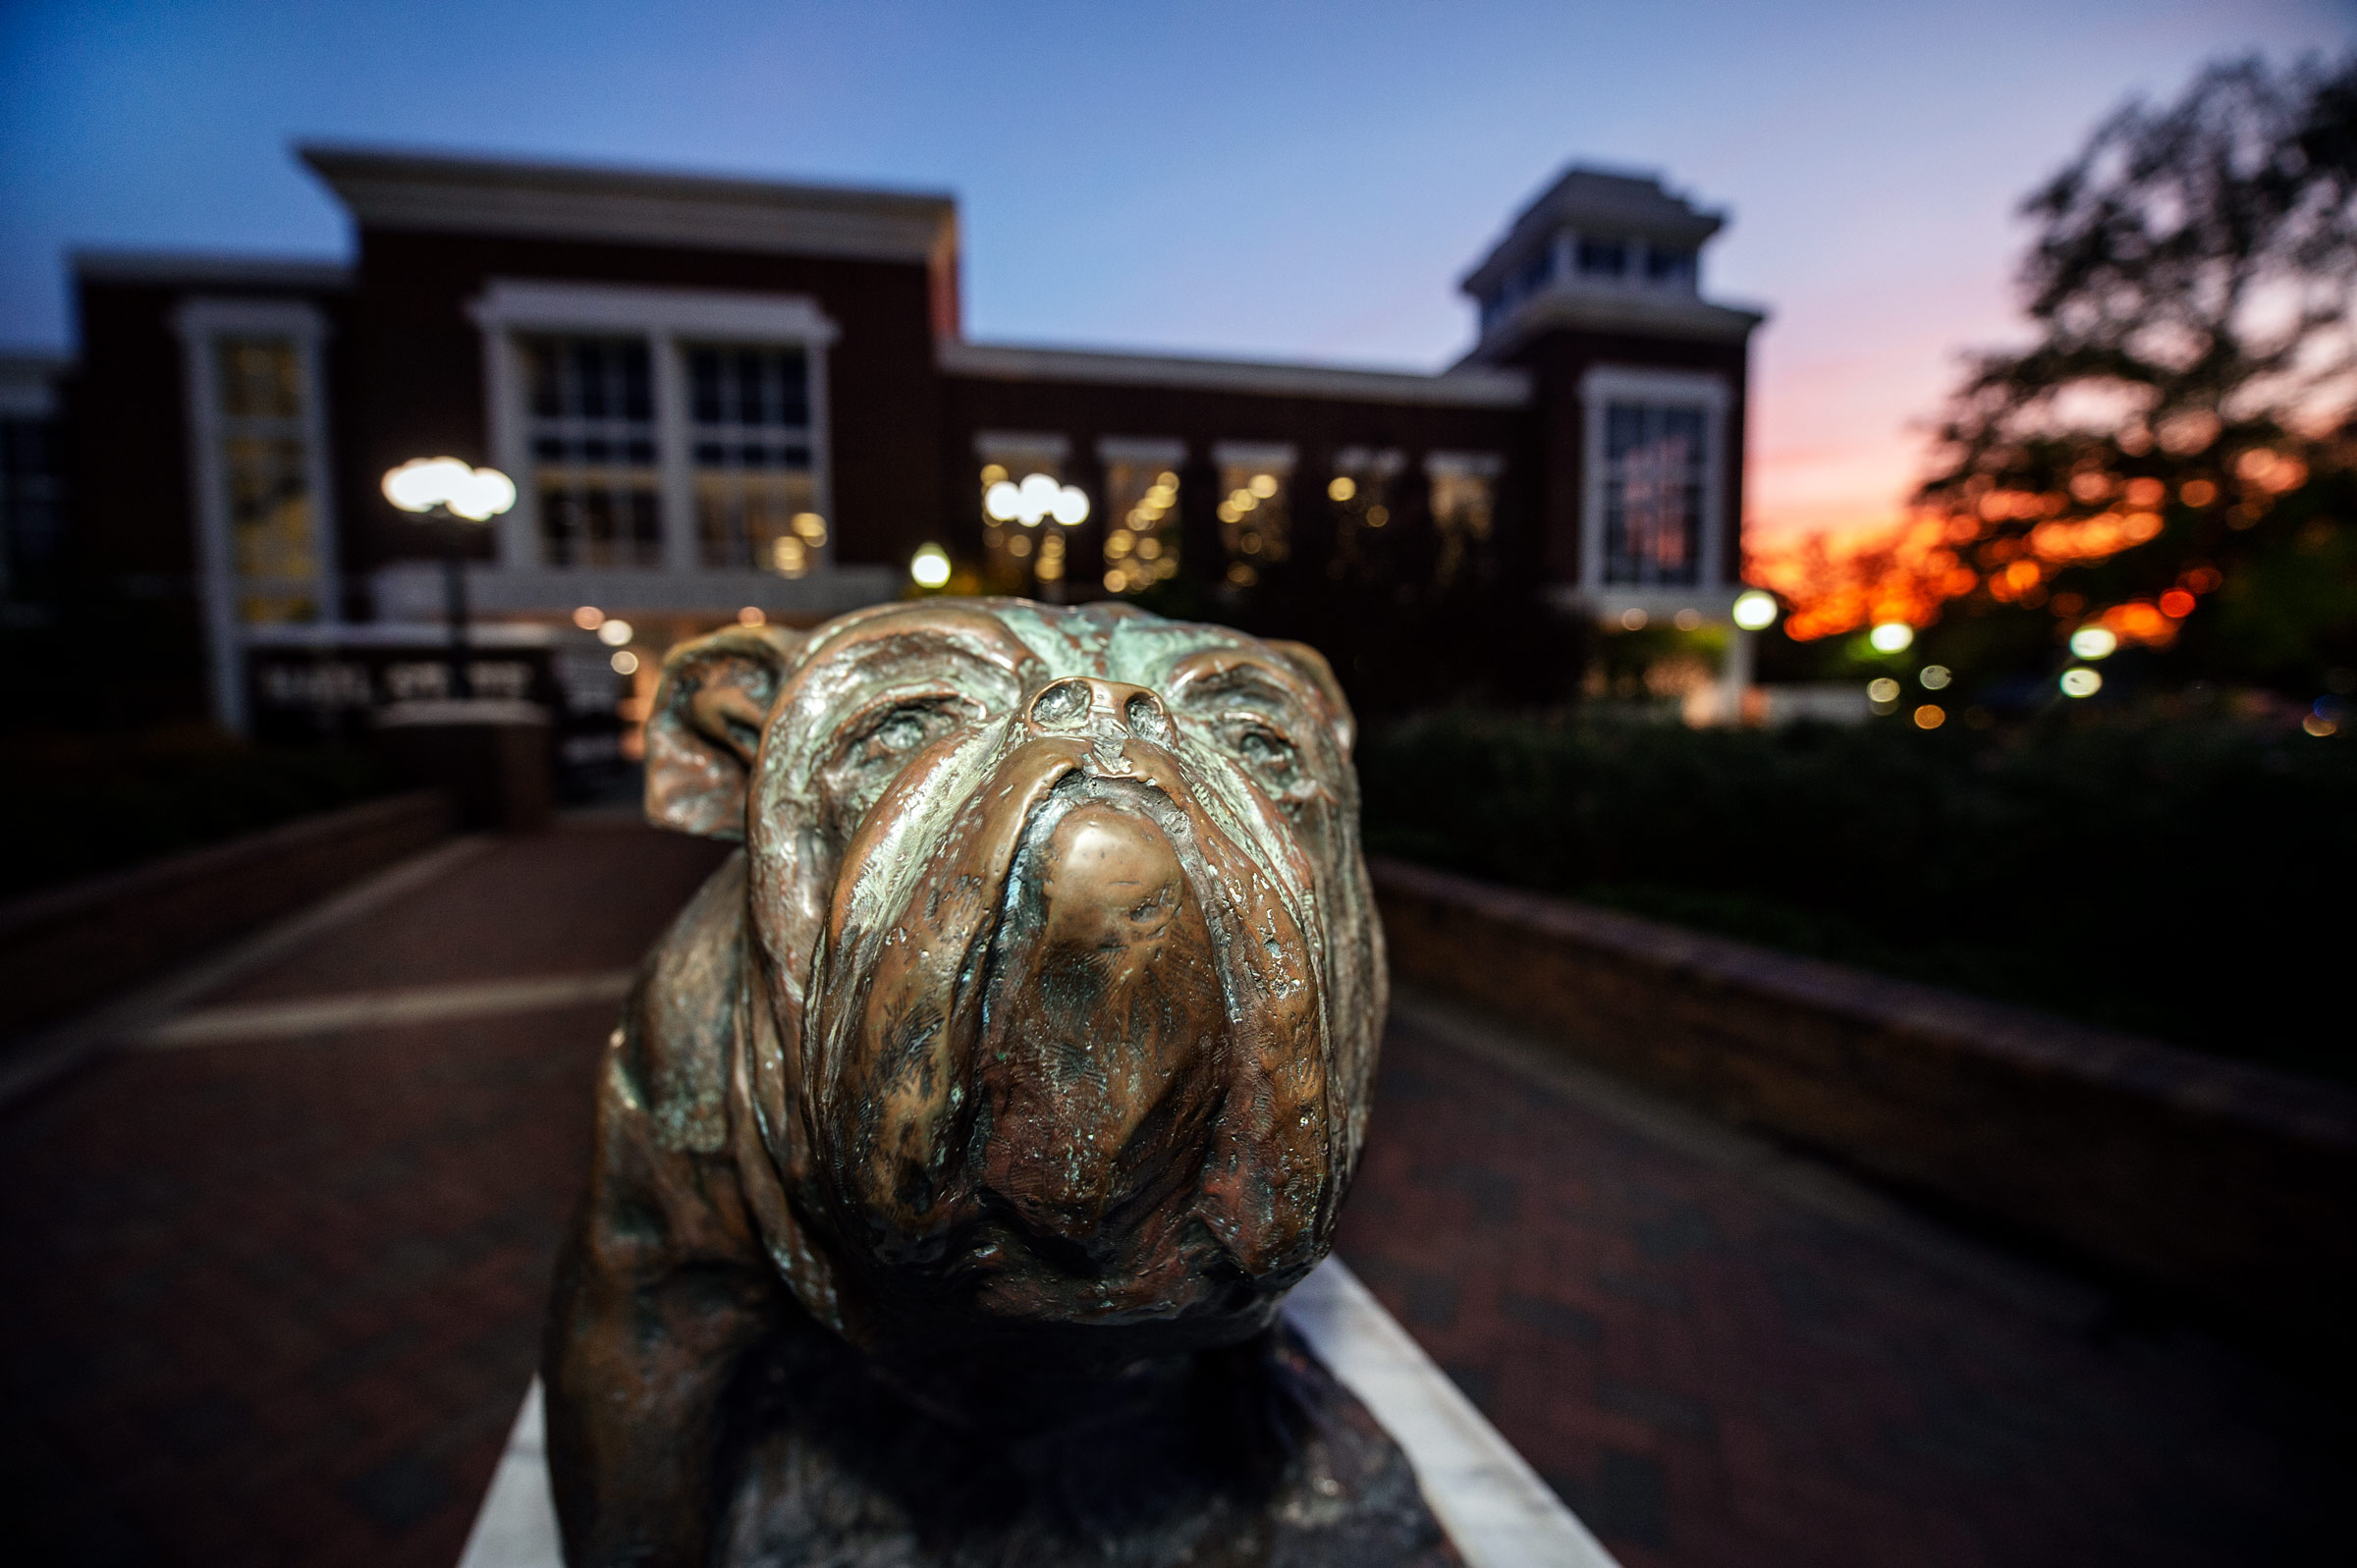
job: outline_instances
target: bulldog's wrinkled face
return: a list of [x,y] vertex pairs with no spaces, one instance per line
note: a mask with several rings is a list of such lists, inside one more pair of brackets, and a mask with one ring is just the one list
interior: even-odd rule
[[[1282,1292],[1319,1260],[1355,1157],[1382,1003],[1380,953],[1359,857],[1347,712],[1321,660],[1307,651],[1110,607],[1067,611],[1009,601],[966,601],[868,611],[822,627],[777,671],[746,790],[744,824],[760,975],[744,1081],[801,1234],[771,1242],[802,1299],[862,1338],[954,1334],[957,1324],[1135,1325],[1181,1344],[1239,1337],[1264,1324]],[[763,683],[750,675],[703,682],[705,712],[742,727]]]

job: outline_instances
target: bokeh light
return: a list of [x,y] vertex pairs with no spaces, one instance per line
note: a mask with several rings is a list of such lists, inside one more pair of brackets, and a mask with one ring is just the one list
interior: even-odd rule
[[1738,596],[1733,603],[1731,615],[1735,624],[1742,629],[1753,631],[1763,630],[1775,623],[1779,614],[1779,607],[1774,595],[1753,588]]
[[1913,711],[1913,721],[1917,728],[1928,730],[1938,729],[1946,722],[1946,716],[1944,709],[1936,704],[1922,704]]
[[608,646],[621,647],[632,640],[633,628],[629,622],[617,619],[605,619],[596,629],[597,637]]
[[2058,682],[2061,691],[2067,696],[2074,698],[2084,698],[2092,696],[2102,688],[2103,677],[2096,670],[2083,667],[2074,667],[2062,673]]
[[1912,643],[1914,635],[1913,628],[1903,622],[1885,622],[1873,627],[1869,640],[1874,649],[1883,654],[1893,654],[1904,651]]
[[948,554],[937,544],[926,544],[918,549],[911,558],[909,572],[912,581],[921,588],[937,589],[947,584],[952,574],[952,566]]
[[2068,645],[2073,655],[2078,658],[2091,661],[2098,661],[2110,656],[2118,647],[2118,637],[2111,631],[2101,624],[2082,626],[2071,634]]

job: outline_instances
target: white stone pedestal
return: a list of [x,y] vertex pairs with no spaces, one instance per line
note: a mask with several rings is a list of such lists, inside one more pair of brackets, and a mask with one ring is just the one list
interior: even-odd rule
[[[1288,1320],[1332,1372],[1367,1405],[1408,1456],[1430,1505],[1470,1568],[1618,1568],[1603,1547],[1338,1259],[1329,1259],[1287,1299]],[[533,1381],[461,1560],[460,1568],[562,1568],[558,1533],[546,1471],[540,1385]]]

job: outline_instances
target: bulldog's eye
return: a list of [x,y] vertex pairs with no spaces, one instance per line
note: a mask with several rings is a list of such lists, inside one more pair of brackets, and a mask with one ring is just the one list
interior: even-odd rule
[[1287,793],[1297,781],[1299,773],[1297,750],[1284,735],[1262,724],[1246,721],[1235,726],[1230,732],[1230,744],[1236,755],[1267,788],[1276,793]]
[[954,716],[936,704],[905,704],[885,714],[854,742],[850,760],[856,766],[896,762],[950,729]]

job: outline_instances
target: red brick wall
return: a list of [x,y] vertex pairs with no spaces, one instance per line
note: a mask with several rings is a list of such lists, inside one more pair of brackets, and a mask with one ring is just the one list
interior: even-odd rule
[[1814,1147],[1846,1162],[2179,1291],[2235,1319],[2314,1332],[2338,1329],[2357,1309],[2357,1097],[2333,1087],[1948,993],[1396,862],[1377,862],[1374,874],[1395,975],[1538,1026],[1572,1054],[1726,1118]]
[[438,840],[450,832],[450,804],[439,794],[419,792],[354,807],[0,906],[0,1039],[82,1006],[118,1000],[160,972],[271,921]]

